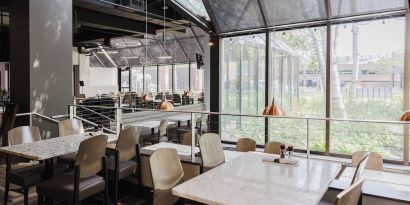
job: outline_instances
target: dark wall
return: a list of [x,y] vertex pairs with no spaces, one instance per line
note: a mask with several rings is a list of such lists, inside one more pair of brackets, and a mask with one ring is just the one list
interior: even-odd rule
[[0,27],[0,62],[9,62],[10,60],[10,56],[9,47],[10,49],[9,42],[9,31],[8,27]]

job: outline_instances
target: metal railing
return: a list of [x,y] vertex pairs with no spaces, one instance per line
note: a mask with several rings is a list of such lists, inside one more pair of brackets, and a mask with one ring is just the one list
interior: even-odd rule
[[[221,113],[196,110],[181,110],[165,111],[150,109],[118,107],[96,106],[84,106],[90,109],[108,109],[115,112],[115,119],[110,118],[110,124],[103,127],[107,130],[118,133],[125,126],[131,126],[140,122],[167,119],[172,119],[174,115],[190,115],[191,127],[187,122],[186,126],[192,131],[192,139],[195,139],[195,133],[210,132],[218,133],[224,142],[233,143],[240,137],[247,137],[254,138],[261,147],[268,141],[276,140],[290,144],[297,145],[298,151],[305,153],[308,158],[311,153],[329,155],[340,157],[347,157],[354,151],[358,151],[364,149],[371,151],[382,152],[386,157],[387,161],[398,163],[399,162],[408,165],[409,159],[409,126],[410,122],[378,120],[309,117],[283,116],[250,115],[246,114]],[[204,115],[210,116],[206,122],[207,130],[199,130],[195,122],[198,117]],[[75,114],[76,110],[80,108],[78,105],[69,105],[69,118],[75,117],[78,118]],[[324,124],[328,122],[331,126],[329,138],[325,137],[326,128]],[[88,120],[95,125],[100,123],[84,118],[80,120]],[[174,127],[178,127],[175,123]]]

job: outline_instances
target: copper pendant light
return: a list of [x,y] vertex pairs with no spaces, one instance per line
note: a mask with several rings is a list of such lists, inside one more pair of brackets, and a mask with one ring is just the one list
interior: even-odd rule
[[157,107],[158,110],[168,111],[172,111],[173,110],[173,106],[172,103],[171,103],[167,101],[162,101],[164,102],[159,103]]
[[404,112],[403,113],[400,118],[400,121],[410,121],[410,110],[408,110]]
[[274,101],[274,97],[270,106],[265,107],[264,112],[263,110],[263,115],[280,116],[284,116],[285,114],[284,110],[279,106],[275,105]]

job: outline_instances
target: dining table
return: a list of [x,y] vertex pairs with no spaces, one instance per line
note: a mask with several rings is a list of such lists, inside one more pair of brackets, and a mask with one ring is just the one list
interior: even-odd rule
[[[60,137],[45,139],[39,141],[14,145],[2,147],[0,148],[0,152],[5,153],[8,160],[10,156],[16,156],[35,161],[45,161],[45,175],[47,178],[53,176],[53,159],[65,155],[75,153],[78,151],[81,142],[94,136],[101,134],[101,133],[91,132],[86,133],[78,134]],[[118,136],[115,134],[110,134],[102,133],[103,134],[108,136],[107,143],[111,143],[118,140]],[[10,168],[10,161],[6,160],[6,166]]]
[[318,204],[332,181],[341,169],[341,163],[332,161],[300,157],[293,157],[298,162],[295,164],[282,164],[270,161],[265,161],[265,158],[273,157],[269,154],[254,152],[247,152],[211,170],[185,182],[173,188],[172,193],[177,196],[194,201],[206,204],[233,204],[238,205],[261,204],[313,205]]

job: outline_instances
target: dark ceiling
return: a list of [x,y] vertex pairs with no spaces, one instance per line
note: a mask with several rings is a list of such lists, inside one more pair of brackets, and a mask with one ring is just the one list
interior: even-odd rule
[[[164,27],[163,4],[163,0],[152,0],[147,2],[148,14],[145,13],[145,6],[141,7],[133,5],[124,5],[118,0],[73,0],[73,34],[75,46],[90,47],[96,46],[103,43],[105,39],[127,36],[143,37],[145,33],[154,35],[162,31]],[[183,16],[173,9],[174,7],[167,5],[166,16],[166,30],[180,32],[184,33],[186,29],[190,27],[190,22],[185,20]]]

